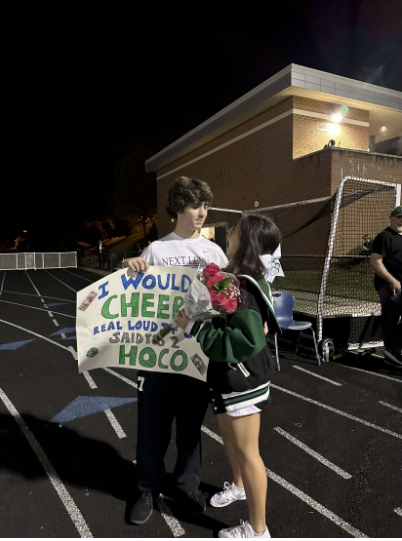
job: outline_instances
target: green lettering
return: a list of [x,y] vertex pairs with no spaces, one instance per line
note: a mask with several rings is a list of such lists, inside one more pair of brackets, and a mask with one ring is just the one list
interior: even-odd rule
[[[186,368],[188,363],[188,359],[186,354],[184,351],[180,350],[175,352],[171,359],[170,364],[171,368],[175,371],[182,371]],[[175,361],[178,356],[182,356],[182,361],[180,365],[176,366]]]
[[113,295],[107,299],[103,305],[102,308],[101,312],[102,316],[103,317],[107,319],[114,319],[120,316],[117,313],[116,315],[110,314],[109,309],[111,301],[115,298],[117,298],[117,295]]
[[149,293],[149,294],[144,293],[142,299],[142,317],[148,317],[152,318],[155,316],[155,312],[148,312],[147,309],[152,307],[153,309],[154,305],[153,298],[154,300],[154,294]]
[[[152,368],[155,366],[157,359],[155,351],[151,348],[149,347],[142,350],[141,351],[139,357],[139,364],[144,367],[148,368]],[[148,357],[147,359],[143,359],[146,354]]]
[[168,308],[170,308],[168,304],[164,304],[169,302],[170,296],[168,295],[159,295],[158,303],[157,316],[158,319],[169,319],[169,314],[163,313],[165,311],[170,309]]
[[172,318],[176,318],[175,317],[179,311],[180,311],[184,304],[184,299],[181,297],[175,297],[174,301],[173,308]]
[[130,363],[128,363],[132,366],[136,366],[136,360],[138,347],[136,346],[131,346],[129,352],[130,353],[125,353],[125,347],[124,345],[120,345],[119,350],[119,364],[125,365],[125,358],[128,357],[130,358]]
[[131,307],[131,317],[138,317],[139,293],[132,293],[131,298],[131,300],[128,304],[126,300],[126,295],[124,294],[121,295],[121,313],[122,317],[127,317],[127,307]]
[[159,368],[168,369],[168,365],[164,365],[162,362],[163,357],[167,354],[169,353],[169,349],[164,349],[160,352],[159,356],[158,363]]

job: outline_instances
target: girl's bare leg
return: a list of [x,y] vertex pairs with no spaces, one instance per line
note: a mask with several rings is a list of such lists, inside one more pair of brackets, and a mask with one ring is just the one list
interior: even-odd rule
[[223,441],[226,453],[228,457],[230,465],[232,469],[234,483],[240,488],[244,488],[240,467],[236,457],[235,452],[231,443],[229,434],[225,426],[223,417],[228,417],[226,413],[218,414],[218,420],[220,431]]
[[259,452],[260,414],[256,413],[245,417],[234,417],[224,414],[219,416],[225,432],[231,444],[235,458],[239,466],[247,498],[249,513],[249,520],[251,525],[255,532],[262,534],[266,527],[266,507],[267,477],[265,467]]

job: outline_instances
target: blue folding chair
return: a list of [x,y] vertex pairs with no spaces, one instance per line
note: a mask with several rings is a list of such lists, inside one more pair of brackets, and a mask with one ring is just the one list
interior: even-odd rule
[[[293,294],[283,291],[275,291],[273,294],[275,309],[275,313],[280,326],[284,330],[290,330],[299,331],[300,334],[296,343],[296,348],[295,352],[297,353],[299,340],[301,335],[304,330],[310,329],[312,333],[313,337],[317,360],[320,367],[321,363],[320,355],[319,355],[315,333],[311,322],[294,321],[293,317],[294,299]],[[280,367],[278,347],[277,333],[275,333],[275,343],[277,367],[278,371],[280,371]]]

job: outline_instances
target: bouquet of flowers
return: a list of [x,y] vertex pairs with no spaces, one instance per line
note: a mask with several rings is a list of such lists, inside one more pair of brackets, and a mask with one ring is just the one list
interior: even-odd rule
[[[240,298],[239,282],[235,275],[221,271],[219,267],[214,263],[210,263],[200,272],[195,277],[184,297],[184,311],[189,318],[196,321],[204,320],[224,314],[233,313],[237,308]],[[173,321],[163,329],[151,339],[155,345],[173,330],[178,328],[177,322]]]

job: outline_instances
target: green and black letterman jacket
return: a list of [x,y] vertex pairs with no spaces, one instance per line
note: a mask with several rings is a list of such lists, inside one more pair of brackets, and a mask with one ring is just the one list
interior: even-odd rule
[[266,394],[274,371],[274,361],[266,340],[263,326],[266,321],[270,332],[281,332],[275,313],[273,300],[270,287],[264,279],[257,281],[249,276],[239,274],[241,301],[236,311],[223,317],[217,317],[206,323],[196,322],[191,329],[191,334],[196,337],[203,351],[210,359],[207,377],[207,382],[214,407],[214,413],[225,412],[229,401],[233,403],[233,397],[229,398],[221,396],[234,392],[245,393],[235,398],[240,408],[242,400],[247,406],[249,398]]

